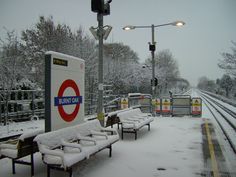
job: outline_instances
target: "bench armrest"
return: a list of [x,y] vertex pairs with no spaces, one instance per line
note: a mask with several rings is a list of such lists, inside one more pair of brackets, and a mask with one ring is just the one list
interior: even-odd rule
[[126,120],[122,120],[121,123],[124,123],[131,124],[135,125],[135,122],[134,121]]
[[107,127],[105,128],[102,127],[101,130],[103,132],[110,132],[113,133],[111,132],[116,132],[118,131],[114,128]]
[[64,168],[65,170],[66,168],[64,160],[64,153],[63,151],[59,151],[55,149],[51,150],[53,149],[46,148],[46,146],[44,145],[39,145],[39,150],[42,155],[47,155],[56,156],[60,158],[61,158],[62,164],[62,165]]
[[79,140],[88,141],[93,142],[96,146],[97,143],[95,139],[91,137],[87,137],[83,136],[77,134],[78,141]]
[[82,153],[82,146],[80,144],[67,142],[64,140],[62,140],[61,145],[64,147],[68,147],[81,149],[80,150]]
[[57,156],[62,158],[63,160],[64,156],[64,153],[61,151],[54,150],[46,148],[42,145],[39,145],[39,150],[42,154],[49,155]]
[[136,122],[140,122],[141,120],[137,118],[133,117],[135,118],[129,118],[125,120],[127,120]]
[[131,117],[131,118],[139,120],[143,120],[147,119],[148,116],[141,116],[135,115]]
[[101,132],[92,130],[90,131],[91,135],[99,136],[103,136],[107,138],[105,139],[108,139],[108,137],[106,133],[105,132]]

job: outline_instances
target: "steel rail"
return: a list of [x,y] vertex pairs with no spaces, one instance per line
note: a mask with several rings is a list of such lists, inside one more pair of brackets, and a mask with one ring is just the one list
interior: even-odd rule
[[[203,97],[205,96],[201,94],[201,97],[204,99],[202,99],[206,106],[213,116],[221,129],[228,141],[234,153],[236,154],[236,148],[232,140],[227,132],[223,126],[218,119],[218,118],[215,114],[212,109],[213,108],[225,119],[223,120],[227,120],[226,121],[236,132],[236,127],[226,118],[225,117],[220,110],[215,107],[210,101],[205,98],[207,97]],[[211,105],[212,108],[211,109],[209,105]]]

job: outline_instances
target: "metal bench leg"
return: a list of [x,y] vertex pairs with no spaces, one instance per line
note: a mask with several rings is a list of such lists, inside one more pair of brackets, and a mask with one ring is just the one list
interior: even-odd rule
[[47,165],[47,177],[50,177],[50,167],[51,166]]
[[110,145],[109,148],[109,157],[112,157],[112,145]]
[[16,160],[12,159],[12,173],[15,174],[15,161]]
[[148,125],[148,131],[150,131],[150,122]]
[[121,137],[123,141],[123,127],[121,125]]
[[31,154],[31,176],[34,176],[34,156],[35,155]]
[[69,173],[69,177],[72,177],[73,175],[72,167],[71,168],[70,167],[68,171]]

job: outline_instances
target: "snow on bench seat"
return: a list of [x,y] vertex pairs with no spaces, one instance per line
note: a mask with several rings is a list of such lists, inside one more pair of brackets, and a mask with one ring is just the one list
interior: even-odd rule
[[111,128],[104,128],[99,124],[101,123],[97,120],[92,120],[78,125],[60,129],[55,131],[45,133],[38,136],[33,140],[38,143],[39,150],[42,154],[44,163],[46,163],[48,168],[47,167],[48,173],[48,177],[50,176],[50,169],[63,169],[71,174],[69,175],[72,176],[72,166],[83,160],[88,159],[92,155],[106,148],[110,148],[109,156],[111,157],[112,148],[112,144],[119,140],[119,136],[116,130]]
[[[35,137],[35,136],[44,132],[44,130],[38,129],[40,130],[35,130],[27,132],[24,133],[17,138],[15,139],[11,139],[5,142],[2,142],[0,145],[0,152],[1,156],[6,157],[12,159],[12,170],[14,175],[15,173],[15,163],[27,165],[30,165],[31,167],[31,176],[35,175],[34,174],[34,161],[33,154],[38,151],[38,149],[37,144],[33,142],[33,140]],[[31,155],[30,162],[23,161],[17,160],[19,159],[29,155]]]
[[134,133],[135,135],[135,139],[137,139],[137,131],[141,128],[146,125],[148,126],[148,130],[150,130],[150,124],[154,119],[151,115],[150,113],[142,113],[140,109],[138,108],[134,109],[128,110],[127,111],[119,113],[116,115],[119,117],[121,126],[122,140],[123,138],[123,134],[126,133]]

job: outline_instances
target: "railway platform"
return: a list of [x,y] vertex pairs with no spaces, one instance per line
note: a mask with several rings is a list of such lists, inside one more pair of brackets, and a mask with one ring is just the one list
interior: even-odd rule
[[[217,134],[211,120],[203,118],[194,118],[185,116],[187,117],[156,117],[151,126],[152,127],[150,132],[142,128],[139,132],[139,138],[135,141],[132,134],[128,134],[125,139],[115,144],[113,148],[113,158],[108,158],[105,150],[91,157],[87,161],[80,163],[74,167],[74,177],[80,176],[87,177],[118,177],[122,176],[137,177],[141,177],[145,176],[150,177],[200,177],[204,176],[209,177],[234,177],[236,173],[228,166],[229,164],[227,158],[221,148],[221,144],[218,140]],[[27,167],[23,166],[16,166],[17,173],[14,176],[11,172],[11,161],[5,158],[0,160],[0,176],[9,177],[22,177],[29,176]],[[46,167],[42,162],[40,154],[36,152],[35,157],[35,177],[42,177],[46,175]],[[52,176],[64,175],[55,171],[52,174]]]
[[[202,149],[204,164],[204,170],[201,175],[203,176],[212,177],[235,177],[236,175],[234,166],[234,162],[229,159],[229,154],[225,151],[225,147],[222,143],[222,139],[218,139],[220,138],[217,134],[215,128],[215,127],[211,120],[203,118],[202,131]],[[233,152],[232,155],[234,155]]]

